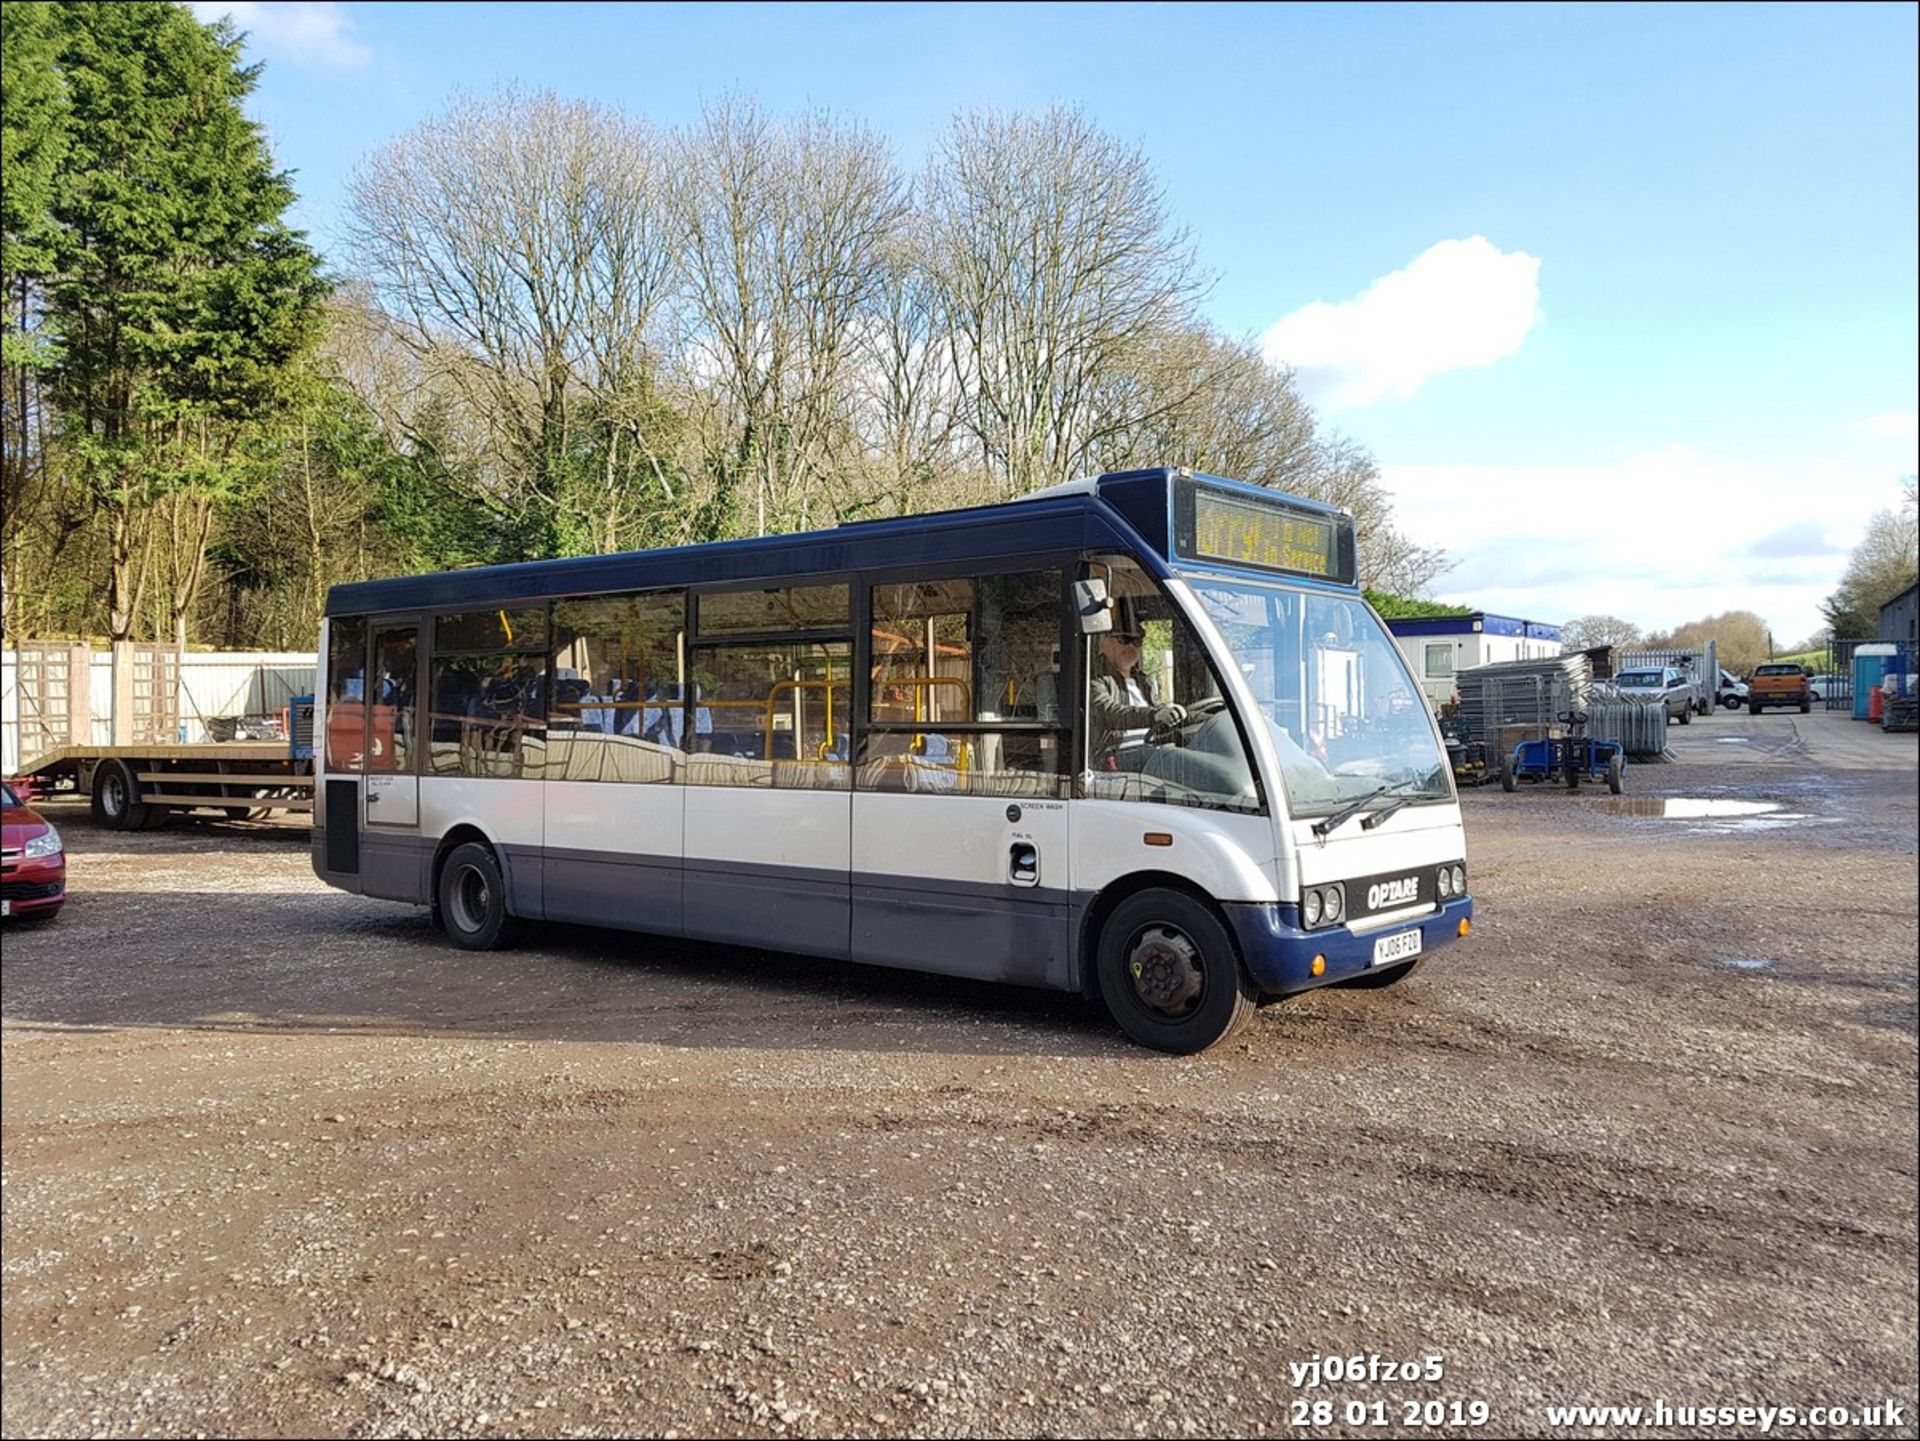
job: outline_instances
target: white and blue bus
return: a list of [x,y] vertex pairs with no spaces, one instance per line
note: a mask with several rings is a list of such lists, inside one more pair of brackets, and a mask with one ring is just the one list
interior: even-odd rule
[[1352,517],[1334,508],[1184,470],[1110,473],[997,506],[845,525],[826,532],[474,569],[334,587],[327,602],[313,866],[331,886],[429,907],[456,945],[492,949],[539,921],[581,923],[1074,991],[1101,998],[1130,1037],[1181,1054],[1219,1042],[1264,1001],[1328,984],[1387,986],[1470,928],[1463,826],[1445,750],[1421,688],[1357,585]]

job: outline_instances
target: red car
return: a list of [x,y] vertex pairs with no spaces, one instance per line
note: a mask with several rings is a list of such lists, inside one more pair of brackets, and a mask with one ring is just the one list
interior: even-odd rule
[[65,877],[66,859],[58,830],[23,802],[10,785],[0,785],[5,807],[0,812],[4,838],[0,842],[0,916],[50,918],[59,910],[66,897]]

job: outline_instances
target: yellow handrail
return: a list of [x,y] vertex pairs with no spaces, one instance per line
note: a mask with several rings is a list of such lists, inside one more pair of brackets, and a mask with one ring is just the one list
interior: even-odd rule
[[[835,681],[829,672],[828,678],[821,680],[782,680],[772,685],[765,703],[764,759],[773,761],[774,716],[777,710],[776,702],[782,691],[795,691],[820,690],[826,692],[825,719],[825,740],[822,746],[821,761],[828,759],[823,751],[830,749],[834,737],[833,692],[835,688],[846,686],[846,681]],[[801,760],[799,738],[796,732],[795,741],[796,760]]]

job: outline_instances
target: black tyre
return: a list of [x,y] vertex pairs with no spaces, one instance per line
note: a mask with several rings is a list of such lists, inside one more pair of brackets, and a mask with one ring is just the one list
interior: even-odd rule
[[1678,718],[1681,725],[1685,726],[1690,724],[1693,717],[1692,707],[1690,705],[1682,710]]
[[91,813],[97,822],[111,829],[126,831],[145,827],[149,817],[149,808],[139,802],[137,788],[131,772],[122,762],[110,760],[102,763],[94,771],[91,788]]
[[489,846],[473,841],[457,847],[443,863],[436,892],[438,918],[448,938],[464,950],[492,950],[513,944],[519,937],[522,924],[507,911],[505,883],[497,859]]
[[1421,957],[1409,962],[1390,967],[1367,971],[1335,983],[1335,988],[1370,989],[1380,989],[1394,986],[1418,973],[1426,963],[1427,957]]
[[1749,711],[1750,715],[1756,716],[1761,715],[1762,707],[1759,703],[1755,702],[1749,704]]
[[1610,793],[1617,795],[1623,792],[1624,757],[1617,751],[1609,757],[1606,776],[1606,783]]
[[1504,791],[1511,793],[1517,789],[1517,776],[1513,757],[1511,752],[1503,758],[1501,768],[1501,783]]
[[1116,1021],[1130,1038],[1145,1046],[1174,1054],[1199,1053],[1229,1036],[1255,1012],[1258,995],[1223,922],[1209,906],[1180,892],[1155,887],[1126,898],[1107,919],[1098,941],[1096,969],[1102,996]]
[[1729,711],[1738,709],[1740,704],[1739,698],[1735,695],[1729,695],[1722,698],[1721,705]]
[[1799,710],[1804,714],[1810,712],[1811,706],[1809,700],[1803,699],[1800,704]]

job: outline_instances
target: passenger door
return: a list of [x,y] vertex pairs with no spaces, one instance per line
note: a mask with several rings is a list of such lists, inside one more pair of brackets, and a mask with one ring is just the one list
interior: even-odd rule
[[873,586],[868,592],[862,749],[853,799],[853,958],[858,961],[1035,985],[1066,986],[1070,977],[1072,934],[1067,755],[1071,726],[1065,670],[1063,568],[1053,566],[1000,574],[922,575]]
[[362,801],[361,874],[366,894],[415,902],[424,895],[427,856],[419,838],[419,689],[420,673],[419,620],[411,617],[380,617],[371,623],[365,704],[365,774]]

